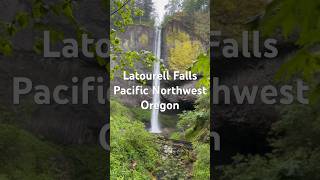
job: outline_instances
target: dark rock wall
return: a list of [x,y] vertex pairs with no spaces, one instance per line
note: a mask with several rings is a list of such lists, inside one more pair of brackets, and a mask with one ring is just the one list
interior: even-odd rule
[[[219,85],[225,85],[230,88],[231,98],[231,104],[225,104],[223,92],[219,94],[219,104],[213,105],[213,113],[212,117],[214,131],[218,132],[221,138],[221,152],[214,152],[214,160],[216,165],[219,165],[231,162],[231,157],[238,153],[243,154],[261,154],[269,152],[271,150],[268,144],[268,140],[271,124],[281,119],[278,111],[279,103],[271,105],[265,104],[261,101],[260,94],[261,88],[267,85],[272,85],[278,88],[287,83],[276,83],[275,79],[275,75],[280,66],[288,59],[295,50],[294,46],[280,43],[278,46],[279,54],[276,58],[270,59],[239,58],[235,59],[225,59],[222,57],[211,57],[214,68],[214,77],[219,78]],[[238,104],[233,93],[232,86],[237,86],[241,91],[246,85],[251,91],[253,86],[258,86],[259,88],[254,104],[248,104],[246,101],[242,104]]]
[[[89,93],[89,104],[85,105],[80,104],[76,105],[69,104],[65,105],[58,105],[53,102],[49,105],[38,105],[34,103],[34,92],[22,97],[20,105],[13,105],[12,97],[13,77],[26,77],[32,80],[34,86],[43,84],[49,87],[52,91],[58,84],[63,84],[69,87],[73,84],[71,80],[73,76],[79,77],[80,81],[84,78],[89,76],[98,77],[102,76],[106,79],[103,85],[107,91],[108,82],[105,69],[101,68],[92,60],[83,58],[70,59],[64,58],[46,58],[33,52],[33,47],[35,36],[42,36],[42,32],[38,30],[28,28],[16,34],[18,35],[13,39],[15,51],[11,57],[0,56],[0,106],[6,107],[13,114],[15,118],[14,122],[35,133],[40,137],[44,137],[59,143],[77,144],[88,143],[97,143],[99,132],[102,127],[106,122],[108,103],[104,105],[97,103],[97,93]],[[85,0],[74,2],[75,16],[84,27],[89,30],[94,38],[107,38],[108,34],[108,30],[107,12],[101,8],[101,2],[98,0]],[[4,0],[0,2],[0,20],[11,21],[17,11],[30,11],[30,6],[27,2],[15,0]],[[74,30],[70,24],[63,19],[48,17],[47,22],[65,31],[65,38],[76,38]],[[70,90],[62,95],[69,99],[73,96]]]

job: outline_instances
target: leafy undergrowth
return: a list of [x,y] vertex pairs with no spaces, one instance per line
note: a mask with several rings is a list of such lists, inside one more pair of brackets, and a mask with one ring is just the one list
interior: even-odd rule
[[47,180],[63,178],[68,175],[63,166],[68,164],[59,162],[59,158],[64,156],[55,146],[50,144],[46,142],[41,141],[27,132],[10,125],[5,125],[1,124],[0,127],[1,128],[0,135],[0,179],[10,179],[43,180]]
[[195,110],[191,111],[186,111],[179,115],[179,121],[177,125],[178,130],[171,137],[172,139],[181,140],[192,142],[194,151],[196,155],[196,160],[193,166],[193,179],[198,180],[203,180],[210,179],[210,150],[209,139],[210,129],[209,131],[210,123],[210,110],[206,107],[210,107],[210,101],[209,94],[200,97],[196,102]]
[[99,180],[105,179],[106,165],[106,156],[105,151],[96,145],[92,146],[80,146],[75,147],[71,146],[69,147],[61,146],[45,141],[39,139],[30,133],[15,126],[14,125],[0,124],[0,180],[18,180],[22,179],[27,180],[46,180],[69,179],[75,179],[79,180],[90,179],[95,179]]
[[195,180],[209,180],[210,176],[210,144],[206,143],[197,143],[199,144],[194,144],[196,155],[197,153],[197,159],[193,167],[193,175]]
[[70,172],[72,179],[81,180],[88,180],[92,179],[99,180],[105,180],[106,174],[109,168],[107,167],[109,161],[107,152],[99,146],[95,145],[87,146],[77,145],[75,146],[71,146],[67,147],[64,151],[65,155],[69,161],[72,167],[70,171]]
[[159,148],[155,141],[156,141],[156,137],[145,130],[145,126],[142,122],[134,120],[134,114],[127,108],[119,103],[115,101],[111,101],[111,120],[110,118],[111,126],[111,153],[111,179],[151,179],[153,174],[156,170],[156,168],[159,164],[159,157],[158,152]]

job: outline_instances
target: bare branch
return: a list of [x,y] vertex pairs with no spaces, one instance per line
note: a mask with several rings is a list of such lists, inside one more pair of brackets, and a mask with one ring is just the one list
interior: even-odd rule
[[132,0],[127,0],[122,6],[110,14],[111,16],[115,14],[120,10]]

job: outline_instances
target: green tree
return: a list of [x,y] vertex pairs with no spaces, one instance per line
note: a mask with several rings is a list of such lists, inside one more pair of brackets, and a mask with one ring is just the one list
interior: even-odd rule
[[178,12],[182,10],[182,0],[169,0],[168,4],[165,6],[166,14],[167,16],[171,16]]
[[182,6],[184,11],[188,14],[192,14],[197,11],[208,11],[209,9],[209,1],[207,0],[184,0]]
[[132,16],[135,22],[140,23],[147,23],[153,26],[154,24],[154,18],[155,20],[154,14],[153,1],[151,0],[135,0],[135,8],[137,8],[143,12],[143,14],[139,16],[138,16],[134,14]]
[[166,13],[163,24],[165,25],[166,24],[171,22],[176,23],[178,23],[182,25],[186,31],[191,32],[203,41],[207,41],[209,44],[209,40],[208,40],[210,28],[208,22],[210,21],[209,14],[209,0],[170,0],[168,4],[166,6]]

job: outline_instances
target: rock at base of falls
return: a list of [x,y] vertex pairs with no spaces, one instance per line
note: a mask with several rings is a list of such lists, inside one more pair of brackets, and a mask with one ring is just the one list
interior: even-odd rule
[[192,144],[189,142],[183,141],[179,141],[165,138],[161,136],[159,136],[157,142],[160,146],[160,155],[162,160],[162,164],[157,175],[158,175],[157,179],[164,179],[177,178],[177,177],[185,179],[192,179],[192,171],[193,163],[194,163],[196,159],[196,155],[193,151]]

